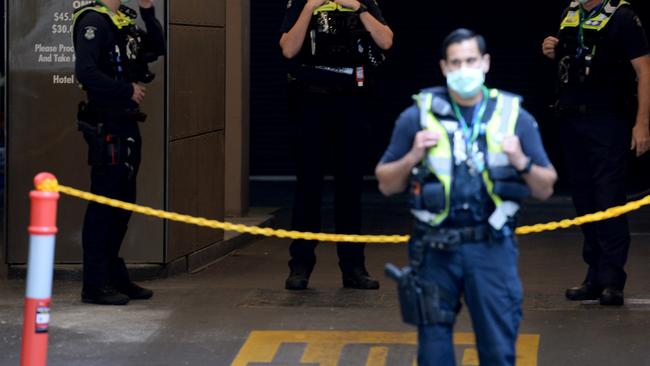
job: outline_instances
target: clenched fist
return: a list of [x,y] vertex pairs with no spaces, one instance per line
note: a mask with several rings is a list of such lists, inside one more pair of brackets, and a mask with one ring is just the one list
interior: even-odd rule
[[510,164],[518,170],[522,170],[526,167],[529,158],[524,154],[521,145],[520,141],[518,136],[506,136],[503,141],[502,145],[503,151],[508,157]]
[[542,45],[542,51],[544,55],[550,59],[554,60],[556,57],[556,48],[559,42],[559,38],[548,36],[550,37],[545,38]]
[[415,137],[412,148],[410,153],[414,160],[418,161],[422,159],[427,149],[436,145],[440,138],[440,134],[430,131],[424,130],[418,132]]

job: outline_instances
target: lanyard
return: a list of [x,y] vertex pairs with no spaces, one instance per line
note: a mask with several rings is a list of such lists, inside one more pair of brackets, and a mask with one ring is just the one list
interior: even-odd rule
[[471,128],[470,127],[460,111],[458,104],[452,99],[452,106],[456,116],[460,123],[463,130],[463,136],[466,143],[466,149],[469,155],[471,153],[473,144],[477,139],[479,135],[485,132],[483,125],[482,121],[488,102],[488,96],[487,89],[484,85],[482,88],[483,97],[481,103],[474,106]]
[[[610,0],[603,0],[599,6],[588,13],[580,6],[579,12],[580,16],[580,20],[578,28],[578,39],[580,44],[579,55],[585,50],[588,49],[585,45],[584,40],[584,24],[589,20],[595,16],[600,13],[600,12],[609,1]],[[595,52],[595,48],[592,52],[592,57]]]

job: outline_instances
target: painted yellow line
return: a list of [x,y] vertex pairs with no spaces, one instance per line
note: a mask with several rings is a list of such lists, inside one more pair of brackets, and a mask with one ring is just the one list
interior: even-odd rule
[[366,366],[387,366],[387,360],[389,351],[389,347],[373,347],[370,348],[366,364]]
[[[345,347],[353,345],[369,346],[368,354],[366,360],[366,366],[385,366],[392,346],[407,345],[417,346],[417,336],[415,332],[383,332],[341,331],[253,331],[230,366],[247,366],[251,364],[273,364],[277,361],[276,357],[282,357],[279,353],[282,346],[295,345],[301,346],[305,349],[298,358],[290,362],[319,365],[323,366],[337,366],[342,356]],[[517,344],[517,366],[537,366],[537,361],[540,336],[533,334],[520,334]],[[475,347],[475,336],[471,333],[454,333],[454,344],[463,351],[463,366],[478,365],[478,357]],[[410,359],[404,363],[411,364]],[[415,352],[411,357],[415,358]]]
[[462,365],[474,366],[478,366],[479,364],[478,353],[476,349],[474,348],[467,348],[463,353]]

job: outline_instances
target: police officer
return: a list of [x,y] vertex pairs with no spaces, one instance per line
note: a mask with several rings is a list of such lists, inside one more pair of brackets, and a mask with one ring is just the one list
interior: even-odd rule
[[[650,150],[650,50],[641,22],[625,0],[573,0],[563,16],[558,37],[547,37],[542,44],[543,54],[559,63],[557,108],[562,129],[565,165],[577,214],[582,215],[603,210],[626,203],[626,175],[628,152],[630,148],[639,156]],[[581,226],[584,235],[583,258],[588,265],[588,271],[581,286],[566,289],[566,297],[570,300],[599,299],[602,305],[622,305],[626,274],[624,270],[630,243],[630,237],[627,219],[623,216],[614,219]]]
[[[137,109],[145,96],[145,87],[139,83],[151,82],[153,76],[146,65],[165,53],[165,44],[161,24],[156,20],[153,0],[138,0],[141,15],[146,27],[146,33],[135,25],[136,11],[122,5],[120,0],[98,0],[75,11],[73,32],[76,60],[76,75],[87,94],[87,101],[80,104],[78,119],[80,128],[89,148],[88,162],[91,166],[91,192],[97,194],[129,202],[136,202],[136,177],[139,168],[141,152],[141,139],[138,124],[147,117]],[[140,287],[131,281],[123,259],[119,257],[120,246],[127,230],[131,212],[90,202],[85,215],[82,237],[83,247],[83,280],[82,301],[88,303],[119,305],[127,304],[130,299],[148,299],[153,295],[153,291]]]
[[[290,87],[290,112],[294,130],[295,152],[297,159],[297,185],[294,202],[292,227],[296,230],[318,232],[320,228],[321,191],[324,172],[324,157],[333,156],[335,183],[335,224],[337,233],[357,234],[361,228],[361,201],[364,148],[363,126],[368,112],[366,93],[372,70],[383,61],[382,51],[392,47],[393,33],[387,25],[375,0],[288,0],[280,44],[283,55],[292,62],[289,75]],[[337,247],[344,288],[377,289],[380,284],[365,271],[364,244],[341,244]],[[291,244],[290,274],[285,283],[286,289],[299,290],[307,288],[310,275],[316,262],[315,249],[317,242],[298,240]]]
[[455,365],[452,330],[462,293],[471,314],[481,365],[515,365],[515,344],[521,316],[522,289],[518,273],[518,250],[514,234],[515,222],[520,200],[528,196],[545,199],[552,195],[556,174],[544,150],[535,120],[522,107],[518,96],[500,90],[485,88],[484,80],[490,66],[484,38],[467,29],[458,29],[445,38],[442,49],[441,69],[447,80],[447,88],[440,87],[422,90],[415,98],[416,103],[404,111],[397,120],[390,144],[376,169],[380,191],[387,196],[405,191],[410,184],[412,212],[416,218],[409,246],[410,266],[403,271],[392,268],[392,275],[398,280],[403,319],[419,327],[418,365],[425,366]]

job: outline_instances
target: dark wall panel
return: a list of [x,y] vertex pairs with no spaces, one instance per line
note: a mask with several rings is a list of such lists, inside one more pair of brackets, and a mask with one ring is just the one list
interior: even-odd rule
[[213,26],[219,26],[223,27],[225,24],[225,0],[170,0],[170,22],[174,24]]
[[[225,28],[225,0],[171,0],[170,79],[169,161],[168,174],[168,201],[170,210],[191,215],[221,220],[224,216],[225,168]],[[192,253],[223,240],[223,232],[177,223],[168,223],[168,243],[165,259],[170,261]]]
[[[169,172],[170,190],[169,194],[170,210],[196,216],[210,218],[223,218],[224,204],[224,190],[215,188],[223,188],[224,162],[224,132],[220,131],[177,141],[171,143],[169,152],[170,158]],[[172,222],[169,226],[169,239],[166,260],[170,261],[187,254],[206,247],[223,239],[223,232]]]
[[171,59],[172,74],[170,81],[170,99],[174,107],[171,111],[170,139],[174,140],[207,132],[224,129],[225,107],[225,33],[223,28],[186,26],[171,25],[171,40],[172,54],[177,55]]

